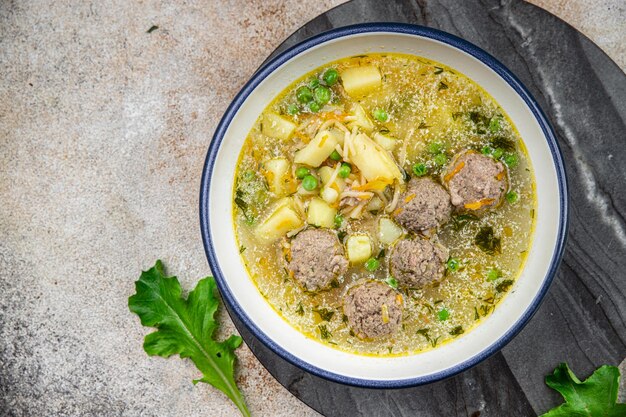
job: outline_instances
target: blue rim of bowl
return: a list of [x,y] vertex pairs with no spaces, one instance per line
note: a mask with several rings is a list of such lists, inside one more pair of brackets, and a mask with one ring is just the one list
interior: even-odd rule
[[[568,223],[567,181],[562,156],[554,132],[546,116],[530,93],[517,77],[495,58],[480,48],[458,37],[436,29],[416,25],[395,23],[365,23],[334,29],[309,38],[279,54],[257,70],[232,101],[218,125],[209,146],[202,174],[200,194],[200,223],[204,248],[219,289],[224,300],[254,336],[279,356],[296,366],[315,375],[338,383],[367,388],[386,388],[390,389],[410,387],[435,382],[455,375],[474,366],[500,350],[520,332],[537,310],[545,296],[555,276],[563,254],[566,240]],[[560,214],[557,241],[548,270],[540,288],[529,307],[505,334],[481,352],[464,361],[444,370],[423,376],[393,380],[377,380],[356,378],[335,373],[310,364],[282,348],[257,327],[234,297],[218,264],[211,233],[209,217],[209,196],[214,164],[224,136],[232,120],[241,106],[258,85],[277,68],[294,57],[320,44],[343,37],[369,33],[387,33],[412,35],[439,41],[467,53],[476,58],[493,70],[512,87],[530,109],[541,128],[550,148],[556,172],[559,190]]]

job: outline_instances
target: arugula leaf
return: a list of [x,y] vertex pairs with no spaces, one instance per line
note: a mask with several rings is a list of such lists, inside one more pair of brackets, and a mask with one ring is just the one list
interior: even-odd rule
[[566,402],[542,415],[541,417],[621,417],[626,416],[626,404],[616,403],[620,375],[618,367],[605,365],[599,368],[582,383],[565,363],[561,363],[554,371],[552,375],[548,375],[545,381],[547,385],[560,393],[564,398]]
[[182,358],[190,358],[203,375],[202,379],[194,380],[193,383],[204,382],[210,384],[224,393],[234,402],[244,416],[250,416],[242,395],[238,389],[234,380],[234,362],[236,358],[233,350],[242,344],[241,337],[233,335],[223,342],[218,342],[213,339],[213,335],[218,325],[214,318],[219,302],[216,294],[216,285],[212,276],[201,279],[185,300],[181,296],[182,290],[177,277],[165,277],[162,262],[158,259],[155,265],[147,271],[143,271],[138,281],[135,282],[136,293],[129,298],[128,303],[130,311],[139,316],[142,325],[159,329],[145,336],[143,348],[149,356],[161,356],[167,358],[177,353]]

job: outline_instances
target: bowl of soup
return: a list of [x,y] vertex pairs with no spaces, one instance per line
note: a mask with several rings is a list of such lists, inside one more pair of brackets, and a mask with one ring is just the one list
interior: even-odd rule
[[527,324],[548,290],[562,256],[567,226],[567,189],[563,164],[554,133],[542,111],[522,83],[492,56],[462,39],[430,28],[396,24],[365,24],[334,30],[312,38],[280,54],[258,70],[232,102],[218,126],[209,147],[201,184],[200,217],[204,247],[224,301],[250,331],[274,352],[299,367],[333,381],[365,387],[394,388],[428,383],[462,372],[500,349]]

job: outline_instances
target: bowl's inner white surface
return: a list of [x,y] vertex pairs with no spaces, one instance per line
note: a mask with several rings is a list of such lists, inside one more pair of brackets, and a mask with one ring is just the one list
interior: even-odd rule
[[[450,369],[479,354],[497,341],[514,326],[533,302],[546,277],[556,244],[560,218],[559,195],[556,172],[550,150],[540,127],[527,105],[503,79],[487,66],[469,54],[437,41],[411,35],[384,33],[369,33],[340,38],[320,45],[289,60],[260,83],[239,109],[225,135],[213,169],[210,193],[210,227],[214,248],[221,271],[235,299],[252,323],[274,343],[298,359],[323,370],[349,377],[370,380],[400,380],[424,376]],[[536,175],[538,207],[534,241],[524,271],[508,294],[491,315],[474,330],[436,349],[414,355],[397,357],[368,357],[339,351],[308,338],[289,325],[274,311],[257,290],[241,261],[235,237],[232,218],[232,198],[235,167],[242,144],[257,117],[274,97],[300,76],[324,64],[344,57],[372,52],[391,52],[413,54],[443,63],[463,73],[483,87],[502,107],[517,127],[526,145]]]

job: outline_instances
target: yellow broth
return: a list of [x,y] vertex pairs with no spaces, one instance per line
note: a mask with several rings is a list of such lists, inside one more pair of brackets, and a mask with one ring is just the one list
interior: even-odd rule
[[[535,202],[534,175],[521,138],[510,120],[492,97],[470,79],[451,68],[419,57],[395,54],[371,54],[343,59],[320,68],[304,76],[277,96],[264,111],[280,115],[300,126],[320,118],[329,118],[328,113],[346,114],[357,101],[369,116],[376,130],[392,135],[398,141],[392,153],[396,161],[412,177],[414,164],[423,163],[432,177],[439,180],[443,168],[457,152],[469,149],[491,154],[509,165],[509,193],[503,204],[477,219],[456,215],[438,231],[438,240],[460,264],[457,270],[447,269],[445,278],[440,283],[417,289],[402,290],[404,305],[401,328],[391,336],[373,340],[363,340],[353,336],[342,310],[342,297],[355,282],[365,279],[387,280],[389,276],[387,257],[382,255],[378,271],[370,272],[362,264],[350,266],[347,273],[337,279],[332,288],[316,293],[305,292],[288,273],[280,240],[269,243],[258,240],[254,231],[277,200],[269,190],[263,164],[270,158],[281,156],[292,161],[294,152],[312,138],[314,131],[296,134],[283,141],[262,134],[261,116],[246,139],[240,155],[236,176],[233,209],[234,225],[243,260],[258,289],[272,307],[292,326],[317,341],[349,352],[371,355],[393,355],[414,353],[438,346],[469,331],[496,308],[522,270],[533,233]],[[363,65],[375,65],[382,75],[382,86],[358,99],[351,98],[343,89],[341,80],[332,86],[332,100],[317,112],[311,112],[298,102],[295,92],[299,86],[309,85],[314,78],[320,80],[328,67],[339,71]],[[373,240],[373,257],[390,249],[377,240],[378,218],[384,214],[367,212],[362,219],[345,221],[339,232],[341,237],[358,232],[368,234]],[[475,244],[476,235],[484,226],[491,226],[501,245],[500,253],[488,254]],[[371,116],[376,109],[384,109],[390,118],[382,123]],[[300,180],[292,177],[289,185],[293,193]],[[295,105],[299,106],[299,113],[291,116]],[[506,149],[513,141],[515,150]]]

